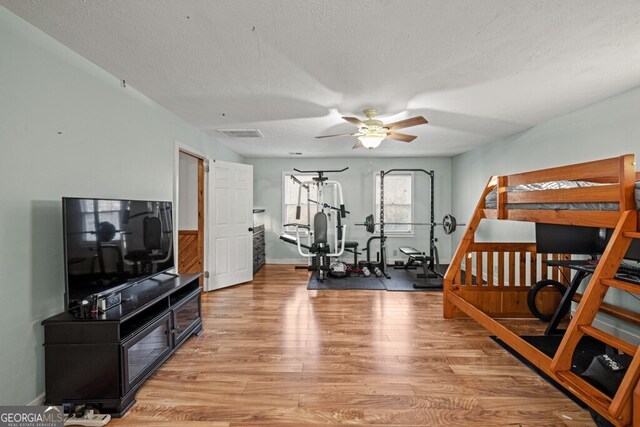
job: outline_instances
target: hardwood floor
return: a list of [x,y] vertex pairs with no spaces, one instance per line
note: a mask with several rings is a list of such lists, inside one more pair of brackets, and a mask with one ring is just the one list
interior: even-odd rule
[[[136,405],[122,418],[112,421],[113,426],[184,426],[303,425],[314,424],[490,426],[503,425],[585,426],[594,425],[587,413],[519,362],[491,340],[486,331],[470,319],[442,320],[442,294],[437,292],[331,291],[310,291],[306,289],[307,271],[294,271],[292,266],[266,265],[255,277],[253,282],[206,294],[203,299],[204,331],[200,337],[193,337],[145,383],[138,393]],[[517,321],[520,331],[539,329],[544,325],[530,321]]]

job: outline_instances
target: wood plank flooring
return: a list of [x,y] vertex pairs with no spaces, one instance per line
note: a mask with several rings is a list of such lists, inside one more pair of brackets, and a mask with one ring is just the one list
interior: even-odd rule
[[[484,329],[468,319],[442,320],[442,294],[437,292],[337,291],[310,291],[306,289],[308,272],[294,270],[292,266],[266,265],[255,277],[253,282],[206,294],[203,298],[204,332],[200,337],[193,337],[144,384],[137,395],[137,403],[123,418],[112,421],[113,426],[213,426],[341,424],[373,425],[560,426],[593,426],[588,413],[545,382],[492,341]],[[516,325],[522,333],[543,328],[540,322],[518,320]]]

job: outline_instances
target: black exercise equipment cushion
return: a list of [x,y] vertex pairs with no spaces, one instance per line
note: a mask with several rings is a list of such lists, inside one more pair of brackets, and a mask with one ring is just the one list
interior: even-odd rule
[[314,232],[315,234],[314,243],[319,244],[325,244],[328,242],[327,237],[327,216],[322,212],[317,212],[314,217]]

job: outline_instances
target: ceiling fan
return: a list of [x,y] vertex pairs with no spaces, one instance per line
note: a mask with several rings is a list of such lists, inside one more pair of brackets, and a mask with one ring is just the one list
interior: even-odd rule
[[418,116],[389,124],[385,124],[381,121],[374,118],[377,114],[377,110],[372,108],[363,110],[363,114],[368,118],[365,120],[361,120],[355,117],[343,117],[341,118],[358,127],[358,132],[342,134],[317,136],[314,138],[322,138],[342,136],[358,136],[358,141],[352,148],[354,149],[363,147],[371,149],[376,148],[386,138],[393,139],[409,143],[416,139],[416,136],[395,132],[396,130],[429,123],[424,117]]

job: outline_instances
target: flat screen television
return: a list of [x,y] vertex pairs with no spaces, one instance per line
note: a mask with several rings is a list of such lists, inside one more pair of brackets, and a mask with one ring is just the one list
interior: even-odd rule
[[110,199],[75,198],[62,198],[63,214],[65,269],[65,304],[67,309],[72,308],[83,300],[94,294],[103,295],[119,291],[142,280],[174,268],[174,252],[172,203],[167,201],[122,200]]
[[601,229],[597,227],[588,227],[578,226],[536,223],[535,229],[536,235],[536,252],[541,253],[576,254],[595,255],[600,253],[604,250],[603,237],[603,233]]

